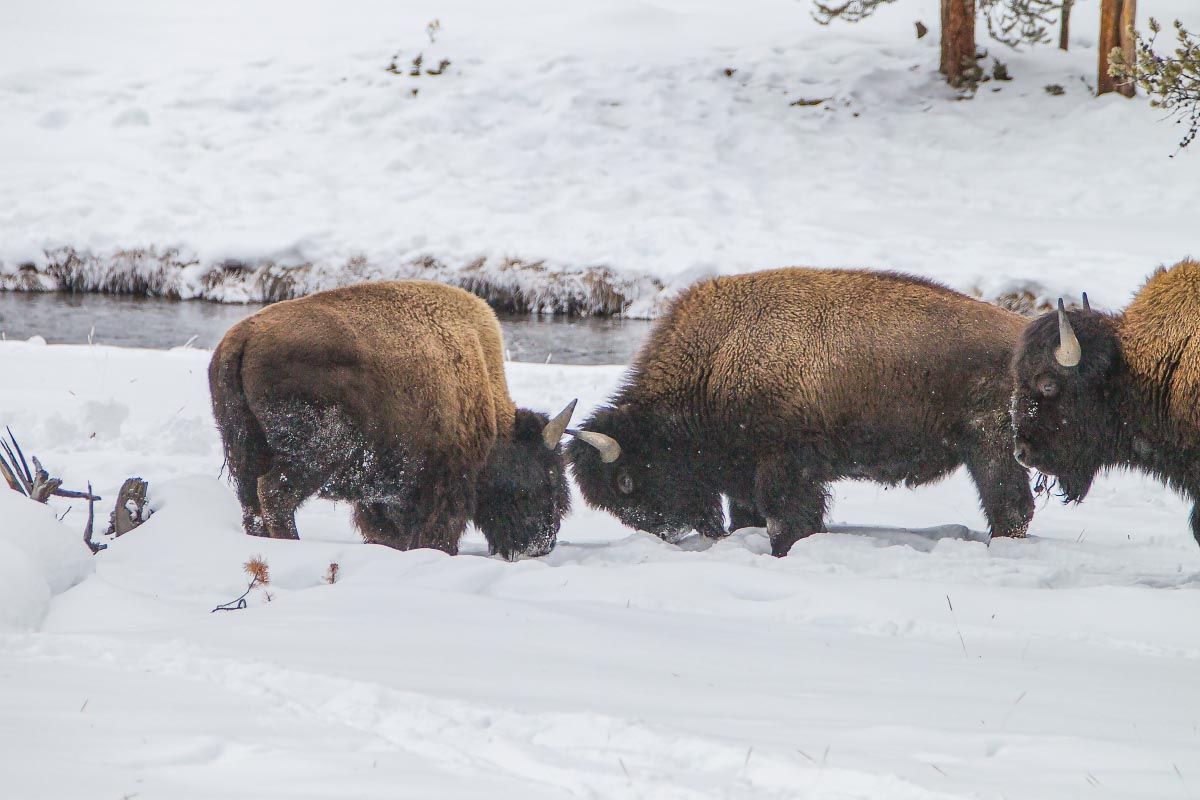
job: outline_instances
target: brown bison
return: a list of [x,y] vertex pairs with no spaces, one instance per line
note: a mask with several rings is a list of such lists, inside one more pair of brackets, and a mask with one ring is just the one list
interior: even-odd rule
[[[1186,260],[1170,268],[1156,271],[1122,314],[1108,314],[1089,309],[1064,311],[1061,299],[1057,314],[1045,315],[1029,325],[1014,360],[1012,410],[1016,459],[1032,468],[1056,477],[1065,500],[1077,502],[1085,497],[1098,471],[1110,467],[1132,467],[1148,472],[1197,502],[1200,496],[1200,261]],[[1194,505],[1189,524],[1200,543],[1200,505]]]
[[544,554],[551,549],[570,502],[559,441],[574,404],[552,420],[539,413],[515,408],[508,392],[503,365],[501,332],[494,313],[483,301],[460,289],[430,282],[410,281],[350,286],[272,305],[232,327],[215,351],[208,371],[214,412],[249,534],[297,539],[294,512],[312,494],[352,502],[355,521],[366,540],[402,549],[430,547],[454,554],[468,520],[474,520],[493,551],[509,559],[519,554]]
[[726,535],[720,495],[729,497],[732,527],[766,526],[775,556],[784,556],[798,539],[822,530],[829,482],[849,478],[915,486],[938,480],[965,463],[977,487],[993,536],[1023,536],[1033,513],[1033,502],[1026,471],[1012,458],[1009,365],[1026,319],[920,278],[882,272],[796,268],[706,280],[685,291],[658,322],[608,405],[594,412],[568,450],[574,474],[588,503],[612,512],[629,525],[669,538],[691,529],[713,538]]

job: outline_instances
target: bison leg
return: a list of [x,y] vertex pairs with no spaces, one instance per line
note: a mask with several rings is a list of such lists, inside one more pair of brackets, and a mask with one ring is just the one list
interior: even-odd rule
[[403,510],[391,504],[379,503],[355,503],[354,508],[354,520],[365,542],[384,545],[400,550],[409,550],[411,537],[403,526],[406,520]]
[[1009,453],[1005,452],[967,460],[967,467],[981,499],[981,504],[993,536],[1024,537],[1034,512],[1034,504],[1027,471],[1018,464]]
[[730,497],[730,530],[734,531],[744,528],[764,528],[768,525],[766,518],[760,513],[753,503],[743,503]]
[[781,557],[787,555],[794,543],[800,539],[824,530],[823,522],[828,498],[823,481],[793,461],[784,459],[770,459],[759,464],[755,479],[755,494],[758,507],[765,518],[774,556]]
[[313,491],[305,491],[286,475],[275,470],[259,477],[258,482],[258,495],[262,510],[262,518],[267,535],[272,538],[291,539],[299,539],[294,516],[297,508]]
[[424,548],[438,549],[451,555],[457,554],[459,541],[466,527],[474,500],[473,484],[466,480],[454,480],[443,477],[435,479],[427,475],[405,503],[360,503],[355,505],[355,521],[366,542],[382,544],[401,550]]
[[271,462],[271,452],[267,443],[255,424],[232,446],[226,448],[226,460],[243,513],[243,525],[246,533],[255,536],[267,536],[259,495],[259,478],[269,470]]

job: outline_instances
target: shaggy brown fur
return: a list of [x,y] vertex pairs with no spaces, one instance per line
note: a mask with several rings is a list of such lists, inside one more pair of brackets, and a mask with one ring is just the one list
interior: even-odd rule
[[880,272],[796,268],[707,280],[686,291],[656,326],[615,396],[581,427],[616,438],[623,452],[613,464],[603,464],[594,449],[578,439],[567,448],[576,478],[588,502],[617,514],[627,524],[669,537],[693,528],[712,537],[725,534],[720,494],[730,497],[732,526],[767,525],[775,555],[785,555],[797,539],[823,529],[827,483],[844,477],[916,485],[939,479],[965,463],[979,490],[994,535],[1023,536],[1033,509],[1027,474],[1011,457],[1008,362],[1026,322],[1022,317],[919,278]]
[[515,408],[506,385],[501,334],[495,315],[485,302],[464,291],[428,281],[374,283],[338,289],[272,305],[232,327],[214,352],[209,372],[214,411],[243,511],[247,533],[296,539],[294,510],[312,494],[351,501],[364,539],[401,548],[434,547],[453,554],[467,521],[474,517],[494,550],[510,557],[520,552],[546,552],[552,547],[568,498],[561,455],[541,442],[546,416]]
[[[1048,314],[1031,324],[1013,363],[1015,387],[1012,405],[1017,457],[1032,467],[1057,476],[1066,500],[1077,502],[1085,497],[1098,471],[1108,467],[1132,467],[1148,472],[1200,502],[1200,262],[1185,259],[1170,269],[1157,269],[1124,312],[1116,315],[1089,310],[1066,313],[1083,354],[1077,366],[1063,367],[1053,355],[1060,342],[1057,315]],[[1196,505],[1191,516],[1192,532],[1200,543],[1200,507]]]

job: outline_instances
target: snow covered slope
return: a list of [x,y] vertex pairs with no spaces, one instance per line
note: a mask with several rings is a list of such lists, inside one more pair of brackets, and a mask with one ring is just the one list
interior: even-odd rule
[[[793,264],[866,266],[914,271],[992,299],[1026,293],[1033,302],[1087,290],[1100,306],[1120,306],[1151,268],[1197,252],[1200,153],[1171,158],[1179,133],[1142,100],[1093,96],[1098,2],[1077,5],[1070,53],[1047,46],[1015,53],[979,37],[1016,79],[985,84],[975,100],[960,102],[936,77],[937,37],[914,38],[915,19],[936,28],[936,0],[904,0],[859,25],[816,26],[806,3],[789,0],[424,1],[218,0],[189,5],[148,0],[0,4],[0,287],[76,286],[238,300],[285,296],[369,278],[422,275],[465,284],[498,300],[522,306],[654,314],[661,293],[705,275]],[[1148,0],[1140,13],[1196,21],[1193,0]],[[422,75],[408,75],[419,52]]]
[[[482,538],[470,536],[460,557],[363,545],[351,529],[345,507],[316,501],[300,514],[301,542],[252,539],[241,534],[236,500],[218,475],[222,463],[205,386],[206,350],[148,351],[0,342],[0,420],[72,487],[91,480],[106,498],[132,473],[149,479],[154,516],[94,559],[95,570],[58,583],[39,631],[0,634],[0,734],[6,795],[24,800],[136,796],[147,798],[628,798],[1029,799],[1189,797],[1200,785],[1200,626],[1200,551],[1186,529],[1187,506],[1155,483],[1125,475],[1102,478],[1080,508],[1041,503],[1028,540],[983,544],[975,494],[963,474],[919,492],[848,483],[836,488],[835,531],[800,541],[785,560],[769,557],[765,532],[749,530],[711,546],[693,536],[670,546],[577,504],[551,556],[511,564],[486,557]],[[620,368],[509,364],[509,379],[518,403],[551,410],[578,393],[582,413],[612,390]],[[244,611],[214,614],[209,610],[245,590],[242,563],[257,554],[269,563],[271,600],[256,589]],[[85,517],[76,501],[54,501],[64,525],[78,532]],[[13,533],[9,502],[0,496],[0,543]],[[322,580],[332,562],[340,565],[336,584]]]

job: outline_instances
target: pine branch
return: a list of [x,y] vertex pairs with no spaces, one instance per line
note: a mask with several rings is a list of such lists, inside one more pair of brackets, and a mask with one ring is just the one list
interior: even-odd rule
[[1135,56],[1133,64],[1128,62],[1117,47],[1110,56],[1110,74],[1117,78],[1136,82],[1150,97],[1151,105],[1162,109],[1179,124],[1187,125],[1187,129],[1179,144],[1180,151],[1190,145],[1200,133],[1200,41],[1189,32],[1179,20],[1175,20],[1177,47],[1172,55],[1160,55],[1155,49],[1155,43],[1162,26],[1153,17],[1148,22],[1152,34],[1148,40],[1135,31],[1131,32],[1135,42]]

